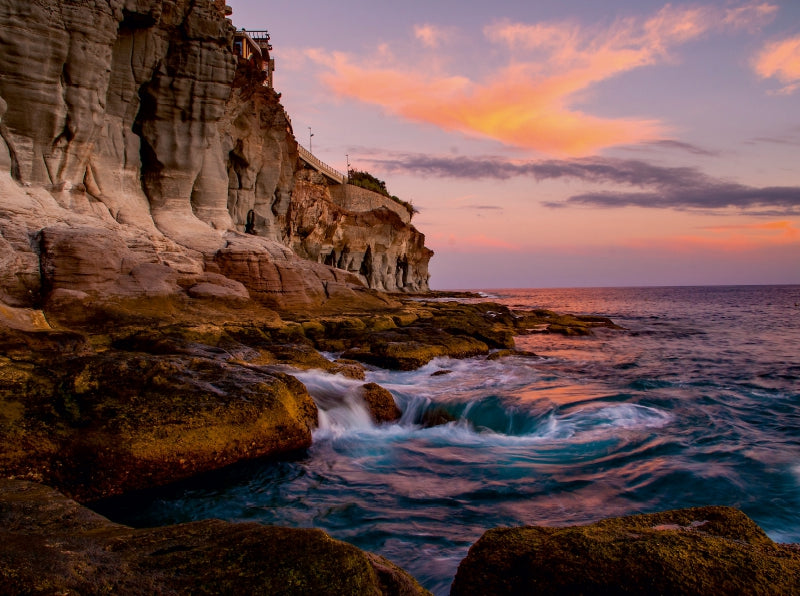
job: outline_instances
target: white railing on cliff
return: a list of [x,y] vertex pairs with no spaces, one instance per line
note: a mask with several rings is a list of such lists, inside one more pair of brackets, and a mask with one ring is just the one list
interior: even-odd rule
[[301,159],[314,168],[332,180],[340,184],[347,184],[347,176],[346,176],[317,158],[309,151],[299,144],[298,145],[298,152]]

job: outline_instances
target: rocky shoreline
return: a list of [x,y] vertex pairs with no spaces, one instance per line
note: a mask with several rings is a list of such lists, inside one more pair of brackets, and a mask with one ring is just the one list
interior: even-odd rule
[[[365,366],[412,371],[439,356],[493,358],[536,355],[515,351],[514,336],[527,333],[591,334],[596,327],[617,328],[609,319],[559,314],[542,310],[519,312],[464,294],[447,296],[428,292],[430,250],[400,201],[349,188],[344,177],[321,170],[313,156],[303,158],[278,92],[271,87],[270,55],[243,56],[224,0],[6,0],[0,10],[0,344],[0,591],[6,594],[426,594],[413,578],[386,560],[314,531],[206,521],[155,529],[133,529],[110,522],[84,506],[268,457],[285,457],[310,447],[318,406],[292,371],[315,368],[365,381]],[[797,549],[774,545],[737,512],[664,513],[655,534],[636,520],[588,542],[595,530],[491,532],[473,549],[456,581],[456,593],[516,593],[534,588],[569,594],[565,583],[543,583],[539,577],[575,576],[571,589],[586,593],[635,593],[644,587],[668,594],[800,593]],[[391,393],[377,384],[363,382],[363,398],[377,423],[400,415]],[[563,545],[564,558],[539,556],[542,543]],[[428,412],[421,425],[447,424],[446,412]],[[695,571],[691,583],[671,572],[684,564]],[[656,580],[646,583],[626,571],[637,565]]]
[[[411,594],[426,593],[410,576],[383,559],[332,539],[321,532],[209,521],[151,530],[136,530],[114,524],[78,504],[153,488],[253,459],[288,456],[310,446],[317,419],[316,405],[291,370],[318,369],[363,380],[366,365],[410,371],[438,356],[501,358],[514,353],[514,336],[525,333],[591,334],[596,327],[619,329],[610,319],[561,315],[548,311],[515,312],[491,302],[445,300],[446,295],[388,296],[386,309],[307,316],[256,308],[233,314],[208,308],[207,299],[185,306],[181,321],[152,312],[137,324],[133,311],[102,324],[99,317],[5,309],[0,345],[0,477],[0,500],[5,532],[0,563],[10,593],[196,593],[250,593]],[[570,530],[538,528],[488,531],[463,562],[453,588],[455,594],[509,594],[539,590],[549,593],[647,593],[651,588],[667,594],[736,593],[790,594],[800,586],[800,554],[794,547],[775,545],[744,515],[726,507],[687,513],[669,512],[644,522],[633,517]],[[390,393],[375,383],[364,384],[362,397],[378,423],[400,415]],[[697,571],[684,576],[674,570],[682,566],[669,561],[685,562]],[[219,544],[219,551],[210,552],[208,544]]]
[[[69,314],[6,308],[6,326],[0,329],[0,430],[4,439],[0,457],[2,476],[44,482],[83,502],[183,479],[246,459],[277,455],[309,447],[318,412],[305,387],[286,370],[314,368],[363,380],[366,365],[401,370],[417,369],[436,357],[500,357],[513,352],[515,334],[538,331],[585,335],[598,325],[614,327],[609,320],[570,317],[544,311],[517,313],[493,303],[462,304],[396,296],[385,310],[309,317],[261,310],[244,311],[245,321],[221,310],[204,319],[202,310],[208,304],[183,309],[184,321],[126,311],[102,323],[98,316],[71,318]],[[375,384],[364,385],[364,396],[378,422],[399,416],[390,394]],[[341,354],[332,361],[320,352]]]

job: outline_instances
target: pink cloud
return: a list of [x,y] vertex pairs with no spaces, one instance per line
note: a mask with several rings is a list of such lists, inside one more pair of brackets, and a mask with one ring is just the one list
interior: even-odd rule
[[457,236],[453,234],[432,233],[426,235],[426,244],[435,251],[447,249],[451,251],[470,252],[477,250],[502,251],[517,251],[523,249],[522,245],[512,243],[507,241],[482,234],[463,236]]
[[[593,85],[636,68],[652,65],[668,58],[668,51],[713,29],[736,28],[770,19],[776,8],[766,3],[750,2],[735,8],[681,7],[666,6],[649,19],[621,19],[604,29],[569,23],[528,24],[503,21],[484,28],[484,35],[490,43],[510,50],[506,63],[490,70],[493,74],[481,78],[447,72],[438,53],[418,60],[398,59],[386,51],[370,57],[335,54],[308,53],[310,57],[328,69],[321,79],[336,95],[374,104],[407,120],[431,124],[443,129],[491,139],[513,146],[561,156],[587,156],[605,147],[650,141],[664,137],[668,128],[658,120],[639,118],[607,118],[591,115],[572,107],[579,97]],[[418,25],[414,34],[427,48],[435,49],[442,37],[442,31],[431,25]]]
[[756,72],[762,79],[775,78],[786,85],[777,93],[784,94],[790,94],[800,88],[800,35],[767,44],[756,57],[753,65]]
[[449,40],[451,36],[451,32],[444,28],[435,25],[427,24],[414,25],[414,32],[415,38],[421,42],[425,46],[429,48],[436,48]]

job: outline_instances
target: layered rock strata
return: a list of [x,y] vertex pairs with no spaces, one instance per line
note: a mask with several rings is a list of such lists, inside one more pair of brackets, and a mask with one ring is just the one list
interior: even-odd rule
[[[72,302],[84,307],[99,299],[184,298],[245,302],[251,299],[283,309],[385,305],[360,289],[427,290],[427,260],[431,257],[422,237],[407,221],[395,220],[379,227],[374,223],[387,215],[380,209],[354,213],[333,203],[323,182],[315,192],[294,191],[303,175],[291,126],[275,91],[262,85],[263,73],[250,63],[236,59],[231,49],[233,30],[221,3],[204,0],[7,1],[0,6],[0,247],[0,301],[12,306],[36,306]],[[242,234],[251,218],[250,235]],[[335,263],[326,258],[339,251]]]

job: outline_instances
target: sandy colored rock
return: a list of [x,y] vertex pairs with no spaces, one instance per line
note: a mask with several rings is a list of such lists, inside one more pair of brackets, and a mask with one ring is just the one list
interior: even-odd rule
[[320,530],[270,527],[252,523],[240,524],[211,520],[152,529],[134,529],[110,522],[46,486],[29,482],[0,480],[0,574],[3,578],[3,592],[8,595],[65,593],[86,594],[268,594],[305,595],[309,594],[410,596],[427,594],[412,577],[386,559],[333,539]]
[[[250,299],[285,309],[314,308],[343,311],[353,306],[382,308],[386,302],[360,290],[368,286],[383,290],[395,272],[364,276],[360,260],[326,264],[321,256],[333,235],[344,244],[370,246],[376,263],[398,252],[415,254],[426,285],[428,252],[422,235],[407,224],[378,227],[375,214],[348,214],[333,205],[323,183],[318,197],[293,192],[300,165],[291,125],[275,91],[262,85],[263,76],[245,61],[237,62],[232,50],[233,28],[218,3],[155,0],[96,2],[83,0],[30,2],[10,0],[0,7],[0,228],[0,301],[12,307],[57,306],[76,312],[105,299],[172,298],[242,303]],[[255,235],[242,238],[249,212],[255,216]],[[232,283],[203,279],[204,274],[228,276]],[[325,233],[320,236],[305,224],[310,221]],[[421,288],[419,279],[406,287]]]
[[583,594],[742,595],[787,595],[800,592],[800,551],[793,547],[773,543],[756,524],[740,511],[727,507],[701,507],[688,509],[604,520],[590,525],[561,528],[539,527],[491,529],[473,546],[459,568],[450,593],[456,596],[495,594],[550,594],[573,595]]

